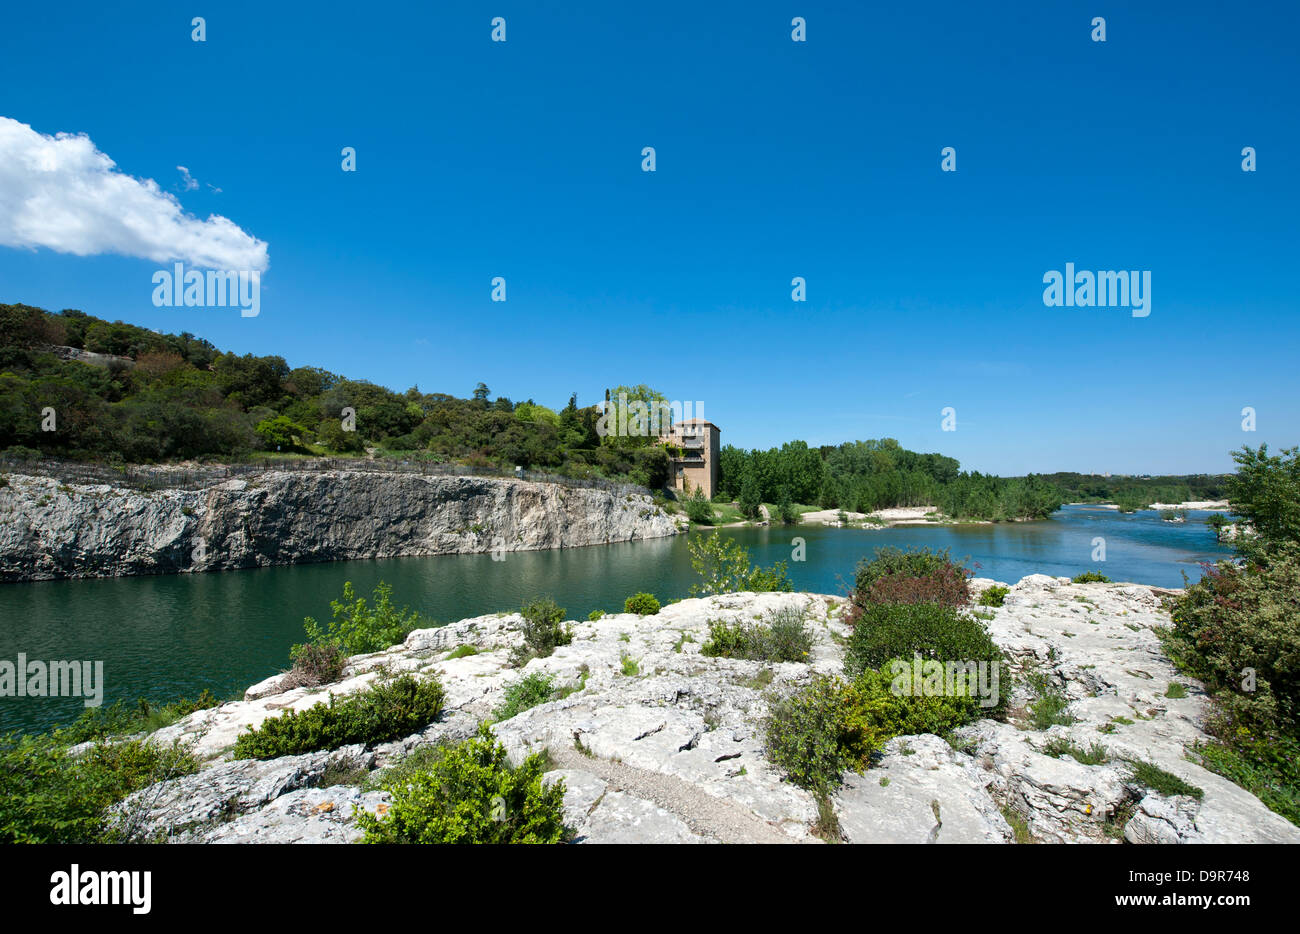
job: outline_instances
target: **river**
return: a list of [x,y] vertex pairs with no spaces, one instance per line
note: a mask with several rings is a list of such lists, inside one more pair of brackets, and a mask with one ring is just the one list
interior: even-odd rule
[[[584,619],[591,610],[621,611],[624,599],[637,591],[653,592],[662,602],[687,595],[694,580],[685,537],[561,550],[510,553],[500,562],[485,554],[340,562],[204,574],[0,584],[0,659],[103,660],[106,703],[145,696],[154,701],[196,696],[205,688],[224,699],[287,666],[289,645],[302,640],[304,615],[328,620],[330,600],[340,597],[345,580],[366,596],[382,580],[393,586],[395,601],[444,622],[518,607],[536,595],[552,594],[571,618]],[[868,530],[812,526],[726,529],[721,532],[744,544],[759,565],[786,559],[796,590],[841,594],[848,590],[856,562],[879,546],[948,548],[979,575],[1013,583],[1031,572],[1070,576],[1095,568],[1115,580],[1173,587],[1183,586],[1182,572],[1199,579],[1199,563],[1231,553],[1203,522],[1208,513],[1193,512],[1186,523],[1166,523],[1150,510],[1128,515],[1099,507],[1067,506],[1047,521],[993,525],[915,526]],[[0,697],[0,731],[40,731],[75,718],[84,706],[80,699]],[[1106,561],[1092,562],[1095,538],[1105,538]],[[795,536],[804,539],[804,561],[792,560]]]

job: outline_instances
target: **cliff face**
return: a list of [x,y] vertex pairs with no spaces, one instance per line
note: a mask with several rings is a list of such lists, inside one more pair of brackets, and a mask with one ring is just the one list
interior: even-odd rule
[[571,547],[667,536],[679,531],[675,521],[655,506],[649,496],[499,478],[431,476],[358,471],[317,473],[269,472],[250,479],[230,480],[205,489],[146,492],[103,485],[64,484],[46,477],[11,475],[0,489],[0,580],[6,581],[223,570],[302,562]]

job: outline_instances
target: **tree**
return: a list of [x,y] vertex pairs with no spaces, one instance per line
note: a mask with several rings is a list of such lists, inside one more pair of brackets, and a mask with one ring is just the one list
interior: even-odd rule
[[753,519],[759,517],[761,503],[759,483],[753,471],[749,470],[743,479],[739,501],[739,509],[746,518]]
[[1253,535],[1238,538],[1238,550],[1249,551],[1271,547],[1287,542],[1300,544],[1300,448],[1283,449],[1279,455],[1268,456],[1266,444],[1262,444],[1256,451],[1246,446],[1231,455],[1238,465],[1238,473],[1228,480],[1228,492],[1233,512],[1245,519],[1253,529]]

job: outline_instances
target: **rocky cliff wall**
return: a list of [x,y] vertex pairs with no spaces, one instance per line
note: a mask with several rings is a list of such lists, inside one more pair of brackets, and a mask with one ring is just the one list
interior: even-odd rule
[[677,523],[653,504],[649,496],[501,478],[429,476],[360,471],[310,473],[273,471],[248,479],[229,480],[204,489],[147,491],[102,485],[67,484],[45,477],[8,474],[0,488],[0,580],[11,581],[223,570],[305,562],[572,547],[668,536],[678,532]]

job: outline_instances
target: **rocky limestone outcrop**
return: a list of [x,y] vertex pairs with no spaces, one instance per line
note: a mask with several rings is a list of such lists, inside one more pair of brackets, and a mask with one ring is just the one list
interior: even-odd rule
[[[198,712],[155,734],[155,740],[189,742],[205,767],[196,775],[152,786],[122,805],[142,836],[197,842],[346,842],[358,839],[356,812],[385,813],[389,797],[366,780],[421,745],[466,738],[498,707],[508,686],[536,671],[573,692],[493,725],[514,761],[545,748],[554,766],[547,780],[564,779],[566,819],[580,842],[749,843],[817,843],[826,829],[813,796],[783,779],[764,757],[762,723],[770,697],[807,683],[813,672],[840,673],[847,627],[839,598],[805,594],[731,594],[671,603],[654,616],[620,614],[573,624],[574,642],[520,669],[509,667],[510,649],[522,643],[517,613],[485,616],[415,633],[388,651],[352,658],[342,681],[323,688],[282,690],[274,677],[249,690],[245,700]],[[980,720],[946,739],[929,735],[894,738],[869,770],[849,776],[831,800],[842,840],[858,843],[1000,843],[1021,840],[1092,843],[1300,842],[1300,830],[1243,790],[1186,758],[1203,733],[1206,699],[1199,685],[1175,673],[1152,630],[1169,622],[1157,588],[1119,584],[1071,584],[1068,579],[1033,575],[1016,583],[1001,608],[979,608],[993,637],[1007,651],[1012,670],[1001,678],[1013,708],[1006,721]],[[302,709],[402,672],[439,677],[447,692],[447,712],[424,731],[395,742],[257,762],[233,761],[229,749],[240,732],[288,709]],[[709,620],[747,621],[789,605],[803,608],[814,642],[807,662],[775,664],[702,656]],[[1147,760],[1203,789],[1203,797],[1164,796],[1134,783],[1130,760]],[[1028,708],[1044,684],[1069,699],[1069,724],[1036,730]],[[1106,760],[1091,766],[1048,750],[1054,739],[1104,748]],[[460,646],[474,646],[478,653],[449,658]],[[1186,688],[1186,696],[1167,696],[1174,682]]]
[[306,562],[572,547],[668,536],[679,531],[678,524],[644,495],[503,478],[442,476],[351,470],[322,472],[271,471],[248,479],[231,479],[203,489],[144,491],[99,484],[66,484],[46,477],[9,474],[0,489],[0,581],[224,570]]

